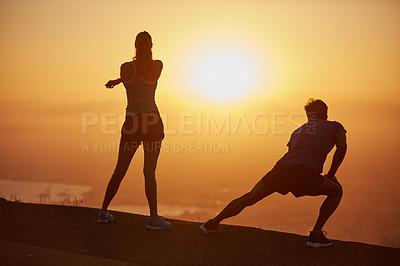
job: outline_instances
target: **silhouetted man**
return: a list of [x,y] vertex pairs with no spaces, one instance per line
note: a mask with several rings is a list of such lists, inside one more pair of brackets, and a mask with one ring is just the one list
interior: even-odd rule
[[[276,192],[285,195],[290,191],[295,197],[327,195],[327,197],[321,206],[318,218],[312,231],[310,232],[307,246],[312,247],[320,247],[329,246],[333,243],[325,237],[322,228],[328,219],[336,209],[339,204],[342,197],[342,188],[335,175],[345,156],[347,147],[346,138],[346,131],[340,123],[327,120],[327,105],[321,100],[310,99],[305,109],[308,118],[308,122],[297,129],[292,134],[288,146],[288,151],[276,164],[273,169],[264,176],[255,186],[251,191],[236,199],[231,202],[214,218],[209,220],[199,228],[206,234],[216,232],[219,224],[222,220],[239,214],[245,207],[253,205],[262,199]],[[330,169],[325,176],[321,175],[327,155],[336,144],[336,149]]]

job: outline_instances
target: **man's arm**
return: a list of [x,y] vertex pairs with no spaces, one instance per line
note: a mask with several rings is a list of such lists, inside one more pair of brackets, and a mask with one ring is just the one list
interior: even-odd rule
[[344,130],[342,129],[337,130],[337,131],[334,136],[336,147],[336,148],[330,169],[328,172],[327,176],[331,176],[334,177],[345,156],[347,148],[346,135]]

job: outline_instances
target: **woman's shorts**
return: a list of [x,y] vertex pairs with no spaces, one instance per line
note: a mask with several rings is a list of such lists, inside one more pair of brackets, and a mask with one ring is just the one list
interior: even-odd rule
[[290,191],[295,197],[299,197],[307,195],[312,195],[322,184],[324,180],[324,177],[316,172],[314,169],[301,165],[289,164],[279,164],[274,165],[274,168],[263,177],[262,180],[265,186],[281,194],[285,195]]
[[164,128],[162,120],[158,112],[147,112],[145,113],[136,113],[127,115],[124,123],[121,130],[121,141],[136,142],[139,146],[141,142],[156,142],[164,140]]

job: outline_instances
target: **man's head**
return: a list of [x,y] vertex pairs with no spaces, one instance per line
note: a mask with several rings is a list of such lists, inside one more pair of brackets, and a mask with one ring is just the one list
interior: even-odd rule
[[326,104],[321,100],[317,99],[318,100],[314,100],[313,98],[310,98],[304,108],[306,108],[305,109],[308,119],[312,119],[319,118],[317,119],[327,120],[327,114],[328,108]]

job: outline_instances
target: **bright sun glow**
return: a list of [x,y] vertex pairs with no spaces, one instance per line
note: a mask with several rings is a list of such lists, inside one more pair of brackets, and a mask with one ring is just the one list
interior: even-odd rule
[[255,86],[257,77],[256,76],[257,70],[253,61],[248,57],[233,49],[223,49],[221,48],[208,51],[202,54],[195,62],[191,71],[192,75],[192,81],[197,92],[214,100],[222,102],[229,102],[250,95]]

